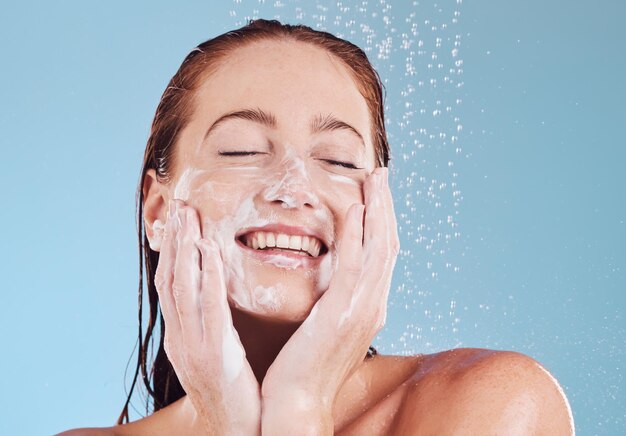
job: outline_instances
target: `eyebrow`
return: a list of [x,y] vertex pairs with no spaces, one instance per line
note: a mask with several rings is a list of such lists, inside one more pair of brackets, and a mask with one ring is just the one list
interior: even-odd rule
[[[215,128],[228,120],[235,119],[241,119],[254,122],[273,129],[277,127],[277,121],[274,114],[264,111],[259,108],[254,109],[247,109],[239,110],[227,113],[219,117],[208,129],[204,137],[205,141]],[[352,126],[347,123],[336,118],[330,114],[325,116],[319,114],[313,118],[310,127],[311,133],[316,134],[329,131],[344,130],[352,133],[357,136],[364,148],[365,144],[362,135]]]

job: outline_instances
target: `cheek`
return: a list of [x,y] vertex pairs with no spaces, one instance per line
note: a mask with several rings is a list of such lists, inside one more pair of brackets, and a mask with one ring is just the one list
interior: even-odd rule
[[339,193],[342,197],[351,201],[351,203],[363,202],[362,188],[363,184],[361,181],[347,176],[336,174],[329,174],[327,177],[333,187],[333,191]]
[[234,214],[245,198],[250,197],[244,188],[245,184],[238,184],[221,181],[210,180],[203,183],[199,188],[194,199],[194,203],[202,218],[211,221],[219,221]]
[[324,197],[325,202],[336,216],[343,217],[351,205],[356,203],[363,204],[364,200],[363,193],[363,182],[356,176],[351,177],[344,175],[319,171],[314,176],[315,184],[317,187],[319,195]]
[[235,214],[245,200],[251,197],[253,187],[258,186],[259,174],[253,171],[198,170],[193,177],[187,177],[188,181],[183,181],[181,176],[182,187],[177,185],[176,194],[199,212],[202,222],[217,222]]
[[318,189],[319,194],[336,199],[334,201],[348,202],[349,204],[358,203],[363,203],[363,196],[362,191],[364,180],[364,176],[358,173],[352,174],[346,172],[346,174],[334,173],[322,167],[315,165],[310,170],[310,176],[315,185]]
[[362,205],[364,201],[363,192],[363,182],[357,177],[349,177],[345,175],[336,174],[325,171],[324,173],[315,175],[316,184],[319,195],[324,197],[323,201],[328,207],[334,217],[334,238],[337,242],[343,233],[344,224],[347,212],[351,205],[357,203]]

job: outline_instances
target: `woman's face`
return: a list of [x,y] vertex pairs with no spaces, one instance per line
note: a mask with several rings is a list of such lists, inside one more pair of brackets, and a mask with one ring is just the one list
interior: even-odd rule
[[219,245],[225,268],[225,277],[230,304],[256,316],[287,321],[302,321],[327,287],[336,263],[336,248],[342,234],[346,213],[351,204],[363,203],[362,184],[375,167],[370,117],[367,106],[345,66],[322,49],[300,42],[262,41],[234,50],[205,81],[195,96],[193,115],[177,141],[173,180],[167,191],[168,197],[181,199],[198,211],[201,220],[203,237],[214,239]]

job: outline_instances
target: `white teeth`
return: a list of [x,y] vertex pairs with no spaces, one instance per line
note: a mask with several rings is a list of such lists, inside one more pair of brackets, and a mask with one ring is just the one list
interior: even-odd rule
[[266,246],[269,247],[276,247],[276,242],[275,235],[272,233],[267,233],[266,236]]
[[260,249],[264,249],[266,246],[266,238],[264,233],[260,232],[258,232],[257,235],[258,241],[258,245]]
[[309,247],[309,252],[313,257],[317,257],[319,254],[320,249],[320,245],[319,241],[315,240],[312,245],[313,246]]
[[302,237],[293,235],[294,236],[290,236],[289,241],[289,248],[292,249],[297,250],[301,250],[302,241]]
[[245,237],[245,242],[248,247],[253,249],[257,249],[274,248],[272,247],[301,251],[309,253],[313,257],[318,257],[321,249],[321,241],[316,238],[311,236],[289,235],[282,233],[260,232],[253,232]]
[[277,235],[276,240],[276,247],[283,248],[289,248],[289,236],[281,233]]

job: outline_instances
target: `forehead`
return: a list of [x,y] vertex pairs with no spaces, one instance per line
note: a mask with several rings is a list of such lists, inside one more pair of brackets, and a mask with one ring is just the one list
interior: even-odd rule
[[200,123],[205,126],[226,113],[243,109],[259,108],[276,116],[278,128],[284,133],[296,136],[307,131],[313,117],[331,115],[358,129],[373,157],[370,116],[366,101],[359,91],[351,73],[342,62],[324,49],[302,42],[285,40],[281,41],[268,40],[250,43],[229,53],[204,80],[195,96],[192,123]]

